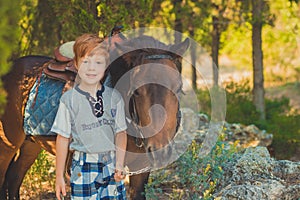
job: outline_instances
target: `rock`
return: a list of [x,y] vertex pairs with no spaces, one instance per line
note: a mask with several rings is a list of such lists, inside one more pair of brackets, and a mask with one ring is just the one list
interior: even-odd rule
[[[259,129],[254,125],[230,124],[225,122],[223,127],[223,123],[216,124],[210,123],[209,118],[204,114],[198,114],[190,109],[181,109],[182,113],[182,123],[178,133],[174,141],[174,158],[177,158],[184,153],[193,139],[202,144],[202,148],[207,144],[208,151],[215,143],[214,139],[216,135],[223,133],[225,137],[225,143],[229,144],[238,140],[242,151],[233,155],[233,158],[222,166],[224,174],[218,181],[212,197],[216,200],[300,200],[300,162],[295,162],[284,160],[276,160],[271,157],[266,147],[271,144],[273,136],[265,131]],[[163,172],[171,174],[176,168],[171,168],[169,172]],[[175,177],[168,182],[178,181]],[[207,143],[204,141],[212,141],[212,143]],[[206,155],[204,152],[200,155]]]
[[[260,146],[264,146],[266,147],[272,144],[273,135],[263,130],[258,129],[255,125],[249,125],[247,126],[242,124],[236,123],[232,124],[225,122],[221,122],[214,124],[217,128],[213,126],[210,121],[208,116],[202,113],[198,114],[192,110],[188,108],[181,108],[182,117],[180,130],[178,131],[184,135],[190,135],[188,136],[194,138],[200,143],[202,143],[208,135],[207,134],[211,128],[217,129],[218,133],[213,132],[213,134],[219,134],[223,132],[225,136],[225,140],[233,143],[239,139],[239,145],[244,148],[251,147]],[[224,124],[223,128],[220,128],[221,124],[222,123]]]
[[254,125],[245,126],[245,125],[234,123],[235,124],[230,124],[226,122],[210,122],[209,117],[202,113],[195,113],[192,109],[188,108],[181,108],[181,124],[176,136],[173,141],[174,142],[173,149],[173,155],[171,156],[175,159],[184,153],[193,140],[195,140],[203,145],[198,155],[202,157],[209,153],[216,143],[218,136],[222,133],[224,133],[226,142],[233,143],[238,140],[239,141],[238,145],[243,148],[259,146],[268,146],[271,144],[273,136],[265,131],[264,130],[260,130]]
[[265,130],[259,130],[254,124],[246,126],[241,124],[230,124],[226,123],[225,126],[226,127],[225,131],[227,134],[229,142],[230,140],[234,141],[239,140],[241,145],[245,148],[249,147],[262,146],[267,146],[271,145],[273,137],[273,135],[268,133],[267,134]]
[[[182,115],[181,126],[174,140],[174,147],[172,157],[174,161],[187,150],[187,148],[193,139],[202,144],[201,149],[205,151],[210,151],[211,147],[215,145],[215,139],[218,134],[223,133],[225,137],[225,143],[228,146],[238,140],[242,151],[233,155],[229,162],[225,163],[222,167],[224,174],[216,182],[217,184],[212,197],[216,200],[300,200],[300,162],[295,162],[284,160],[276,160],[271,157],[266,147],[270,145],[272,141],[272,135],[263,130],[259,130],[255,125],[250,125],[246,126],[241,124],[218,123],[210,123],[209,118],[203,114],[198,114],[190,109],[181,109]],[[176,176],[172,178],[163,180],[169,184],[176,185],[180,182]],[[172,174],[176,168],[173,164],[168,170],[162,173]],[[208,154],[199,152],[198,157]],[[153,177],[156,172],[151,172]],[[207,148],[203,148],[206,144]]]
[[293,200],[300,198],[300,162],[294,162],[282,160],[277,161],[270,157],[268,150],[264,147],[257,147],[253,148],[252,147],[245,149],[244,154],[237,154],[235,158],[223,166],[224,173],[217,186],[215,194],[213,195],[215,199],[226,200],[238,199],[249,200],[276,200],[280,199]]
[[191,132],[191,133],[195,132],[198,128],[199,124],[199,120],[196,113],[191,109],[189,108],[181,108],[181,117],[182,115],[181,121],[181,125],[180,127],[181,131],[187,132]]

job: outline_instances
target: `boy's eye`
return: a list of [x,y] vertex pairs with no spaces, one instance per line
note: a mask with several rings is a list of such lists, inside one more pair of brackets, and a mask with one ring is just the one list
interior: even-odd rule
[[102,62],[100,61],[95,62],[98,64],[102,64]]
[[87,60],[83,60],[84,61],[81,63],[85,63],[85,64],[89,62]]

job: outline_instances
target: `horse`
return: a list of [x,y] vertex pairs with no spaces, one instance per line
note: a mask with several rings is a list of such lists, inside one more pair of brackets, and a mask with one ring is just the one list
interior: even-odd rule
[[[176,134],[180,121],[179,99],[178,94],[181,90],[182,84],[180,75],[182,55],[189,48],[189,38],[178,44],[167,45],[149,36],[140,36],[126,41],[121,44],[116,43],[112,55],[119,55],[109,64],[109,69],[112,86],[118,90],[124,99],[126,116],[128,123],[128,137],[125,161],[129,167],[129,193],[131,199],[145,199],[145,185],[148,181],[150,170],[163,166],[160,164],[169,159],[172,153],[171,143]],[[7,95],[7,102],[3,116],[1,118],[0,139],[0,186],[1,190],[0,199],[19,199],[19,190],[26,172],[33,163],[42,149],[44,149],[55,156],[55,144],[56,136],[38,136],[26,135],[23,128],[24,111],[30,90],[33,86],[36,79],[43,65],[53,58],[42,56],[26,56],[20,58],[15,61],[10,72],[2,78]],[[156,84],[155,80],[151,80],[147,83],[138,84],[139,80],[144,80],[150,77],[153,77],[164,82]],[[140,163],[141,158],[146,161],[146,167],[141,167],[135,163]],[[130,169],[135,167],[140,168],[135,171]],[[141,155],[135,159],[136,154]],[[125,76],[129,78],[121,78]]]

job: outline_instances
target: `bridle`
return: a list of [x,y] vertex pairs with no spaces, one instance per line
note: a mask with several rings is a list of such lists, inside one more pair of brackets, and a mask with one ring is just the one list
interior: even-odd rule
[[[129,98],[130,96],[129,107],[129,112],[131,119],[127,118],[126,117],[128,125],[129,126],[133,128],[135,133],[136,133],[135,140],[135,145],[139,148],[145,147],[145,139],[146,139],[143,133],[143,132],[139,126],[140,121],[139,118],[136,108],[136,104],[134,95],[132,95],[134,91],[130,91],[128,94]],[[176,67],[178,64],[174,58],[170,55],[166,54],[151,54],[153,55],[149,55],[145,56],[145,59],[152,60],[168,59],[176,63]],[[180,126],[181,120],[182,114],[181,116],[180,103],[178,99],[178,108],[176,116],[177,121],[176,124],[175,136],[173,137],[176,137],[178,130]]]

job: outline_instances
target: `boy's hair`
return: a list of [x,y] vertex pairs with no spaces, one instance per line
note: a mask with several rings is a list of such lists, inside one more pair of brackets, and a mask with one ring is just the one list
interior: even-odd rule
[[109,56],[108,51],[108,45],[106,41],[102,38],[95,34],[91,34],[87,33],[76,38],[75,43],[73,47],[74,55],[74,63],[76,68],[78,69],[80,64],[80,60],[87,55],[92,56],[96,53],[102,54],[106,59],[106,65],[108,64],[108,60]]

